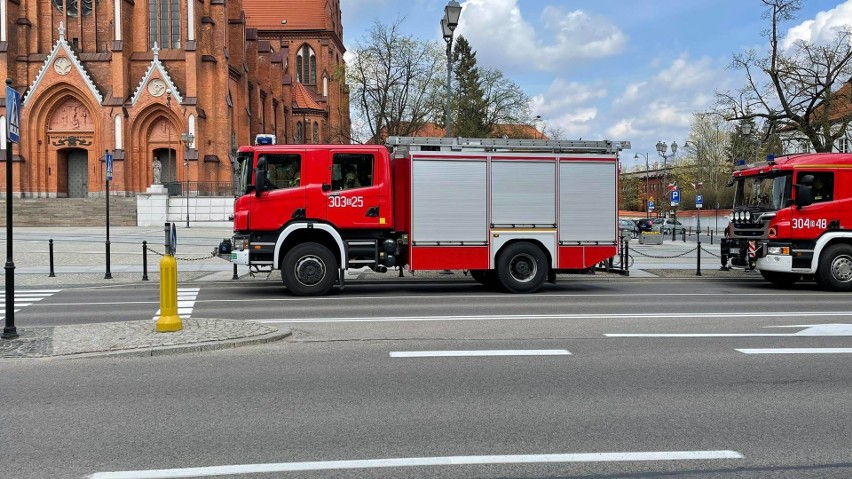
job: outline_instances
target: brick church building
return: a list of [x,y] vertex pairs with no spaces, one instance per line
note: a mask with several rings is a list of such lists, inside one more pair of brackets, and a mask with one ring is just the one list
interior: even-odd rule
[[[154,182],[153,159],[160,160],[162,183],[190,184],[190,191],[230,186],[235,170],[233,160],[238,146],[252,143],[258,133],[274,134],[278,143],[348,143],[350,130],[348,88],[343,80],[344,51],[339,0],[0,0],[0,68],[22,95],[21,142],[13,147],[13,192],[25,197],[85,197],[102,195],[105,181],[105,150],[114,155],[110,193],[128,196],[145,191]],[[0,106],[5,138],[5,101]]]

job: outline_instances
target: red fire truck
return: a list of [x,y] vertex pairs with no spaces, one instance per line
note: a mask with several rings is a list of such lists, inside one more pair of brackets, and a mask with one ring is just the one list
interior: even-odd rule
[[811,277],[824,288],[836,291],[852,291],[852,189],[852,154],[820,153],[787,156],[754,165],[740,166],[733,172],[731,184],[737,186],[727,241],[723,242],[722,255],[729,254],[732,266],[758,269],[765,279],[777,285],[788,286],[802,279]]
[[390,137],[386,145],[281,145],[247,146],[239,149],[241,195],[235,203],[232,261],[258,272],[280,270],[284,285],[295,295],[324,295],[336,284],[343,288],[345,271],[367,267],[378,273],[407,266],[410,271],[439,270],[467,270],[478,282],[518,294],[537,291],[545,281],[555,281],[556,273],[584,271],[616,255],[618,242],[617,182],[618,150],[629,147],[629,142]]

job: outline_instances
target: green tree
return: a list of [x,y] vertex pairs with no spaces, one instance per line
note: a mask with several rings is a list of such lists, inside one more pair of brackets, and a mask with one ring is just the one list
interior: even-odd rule
[[476,59],[476,52],[471,48],[470,44],[463,36],[459,36],[453,51],[453,65],[455,80],[455,92],[453,96],[454,109],[453,118],[453,136],[466,137],[488,137],[490,133],[486,120],[487,107],[482,87],[482,82]]

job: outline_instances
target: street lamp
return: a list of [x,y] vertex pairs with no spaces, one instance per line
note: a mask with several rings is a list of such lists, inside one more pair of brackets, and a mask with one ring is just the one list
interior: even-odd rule
[[181,133],[181,141],[185,146],[185,159],[184,163],[185,169],[186,195],[186,227],[190,228],[189,200],[189,193],[190,189],[189,178],[189,161],[188,154],[193,145],[195,137],[192,133],[185,133]]
[[[671,147],[672,153],[666,156],[667,146],[666,142],[659,141],[656,145],[656,149],[658,153],[664,160],[664,174],[663,187],[668,190],[667,175],[667,160],[675,155],[678,148],[677,142],[672,141]],[[675,240],[676,229],[673,224],[672,231],[672,240]],[[673,210],[673,220],[676,221],[676,207],[672,206]],[[666,197],[669,198],[668,191]]]
[[[649,192],[649,154],[644,152],[644,156],[646,161],[646,170],[645,193],[645,206],[646,218],[650,218],[650,205],[649,201],[650,197]],[[634,159],[640,159],[640,154],[634,154]]]
[[[694,142],[686,141],[684,143],[684,148],[688,145],[693,146],[696,150],[696,164],[695,187],[695,194],[697,200],[699,188],[700,188],[702,184],[700,180],[701,166],[701,154],[700,145]],[[701,207],[696,200],[697,241],[697,257],[696,276],[701,276],[701,238],[700,240],[701,232],[700,215],[701,211]]]
[[454,31],[458,24],[462,8],[460,4],[455,0],[450,0],[445,7],[445,14],[440,23],[443,37],[446,43],[447,66],[446,103],[446,130],[445,137],[452,137],[451,126],[451,74],[452,60],[451,56]]

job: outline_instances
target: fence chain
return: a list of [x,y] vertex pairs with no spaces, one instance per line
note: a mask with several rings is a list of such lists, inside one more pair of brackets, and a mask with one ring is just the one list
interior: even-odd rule
[[720,254],[717,254],[707,249],[702,246],[702,250],[707,253],[714,257],[718,258],[722,258]]
[[[176,261],[199,261],[208,259],[212,257],[216,257],[216,253],[214,252],[207,256],[196,258],[180,258],[175,256]],[[147,250],[159,256],[164,256],[166,253],[161,253],[151,248],[146,246],[146,250]]]
[[671,259],[685,256],[697,250],[697,246],[695,248],[679,254],[668,256],[657,256],[644,253],[635,248],[631,248],[630,251],[631,254],[638,254],[645,257],[657,259]]

